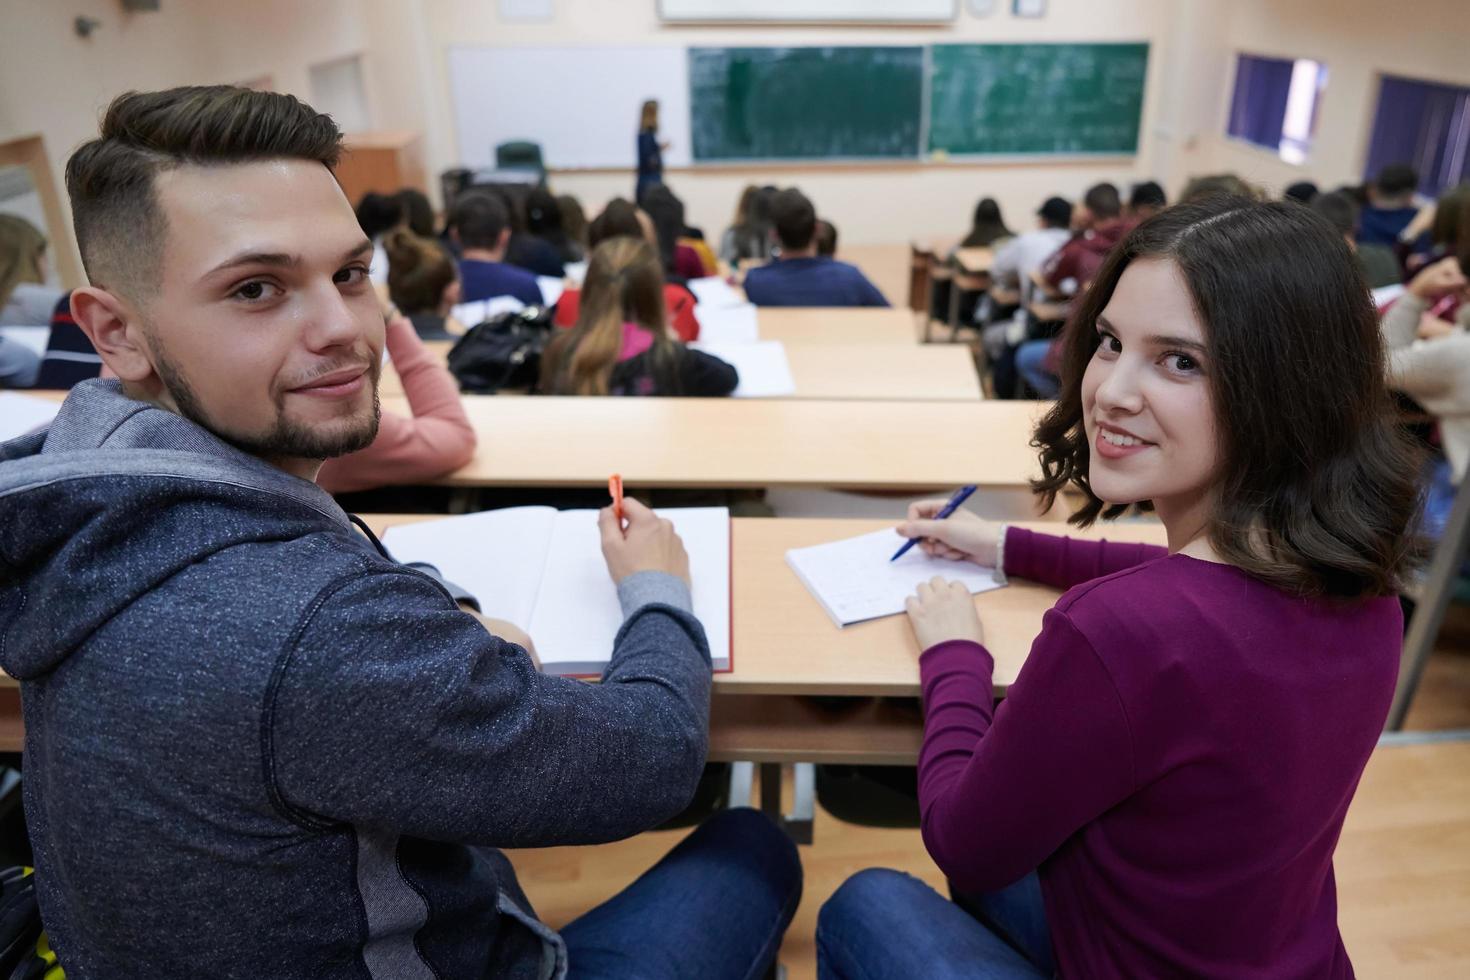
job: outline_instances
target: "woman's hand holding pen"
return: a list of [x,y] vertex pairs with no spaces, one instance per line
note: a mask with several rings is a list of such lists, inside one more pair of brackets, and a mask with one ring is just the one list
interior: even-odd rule
[[928,499],[909,504],[908,519],[897,526],[896,531],[905,538],[918,538],[920,548],[929,556],[957,560],[969,560],[986,567],[994,567],[1000,524],[982,519],[970,511],[960,508],[943,521],[933,519],[948,502],[942,499]]

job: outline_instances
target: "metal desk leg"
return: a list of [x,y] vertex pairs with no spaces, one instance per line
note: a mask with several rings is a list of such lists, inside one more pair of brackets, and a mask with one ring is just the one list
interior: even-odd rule
[[1404,645],[1398,681],[1386,728],[1389,732],[1401,729],[1428,659],[1432,652],[1453,592],[1456,579],[1470,543],[1470,480],[1462,480],[1456,491],[1455,501],[1442,538],[1432,560],[1427,578],[1411,619]]
[[796,781],[796,798],[793,811],[790,815],[782,813],[781,798],[781,787],[783,767],[780,763],[762,762],[759,767],[760,781],[761,810],[780,826],[796,844],[811,844],[813,839],[814,809],[814,765],[807,763],[797,764]]

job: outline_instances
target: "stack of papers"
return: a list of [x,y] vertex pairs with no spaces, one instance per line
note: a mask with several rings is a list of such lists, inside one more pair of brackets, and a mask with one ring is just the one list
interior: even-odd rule
[[905,600],[916,593],[918,585],[936,576],[963,582],[973,595],[999,588],[1007,584],[997,571],[967,562],[928,557],[917,545],[896,561],[889,561],[906,540],[892,528],[817,546],[789,550],[785,555],[787,563],[838,627],[904,612]]
[[796,390],[784,344],[779,341],[764,341],[753,343],[723,343],[700,340],[689,345],[719,358],[734,366],[739,374],[739,383],[732,395],[738,398],[782,397],[794,395]]
[[24,435],[38,428],[49,425],[61,408],[61,402],[7,392],[0,392],[0,443]]

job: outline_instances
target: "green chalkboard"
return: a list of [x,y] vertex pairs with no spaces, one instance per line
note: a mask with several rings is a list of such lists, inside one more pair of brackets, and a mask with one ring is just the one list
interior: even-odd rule
[[834,158],[914,158],[919,156],[923,90],[924,48],[913,47],[822,47],[690,48],[689,61],[693,158],[697,161]]
[[996,44],[931,46],[928,150],[955,154],[1133,154],[1137,149],[1148,58],[1147,43],[1093,43],[1085,44]]

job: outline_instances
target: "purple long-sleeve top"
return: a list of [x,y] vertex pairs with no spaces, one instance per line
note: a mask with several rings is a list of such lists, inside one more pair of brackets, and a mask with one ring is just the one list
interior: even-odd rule
[[1046,616],[1024,667],[999,708],[992,710],[992,659],[983,646],[963,640],[937,644],[920,657],[926,726],[918,773],[924,843],[938,865],[962,893],[999,889],[1038,867],[1059,970],[1065,977],[1236,976],[1283,978],[1351,978],[1352,968],[1338,931],[1332,857],[1348,805],[1386,717],[1395,683],[1402,633],[1402,612],[1393,597],[1341,603],[1292,597],[1234,568],[1142,545],[1083,541],[1009,529],[1006,535],[1006,573],[1068,590]]

